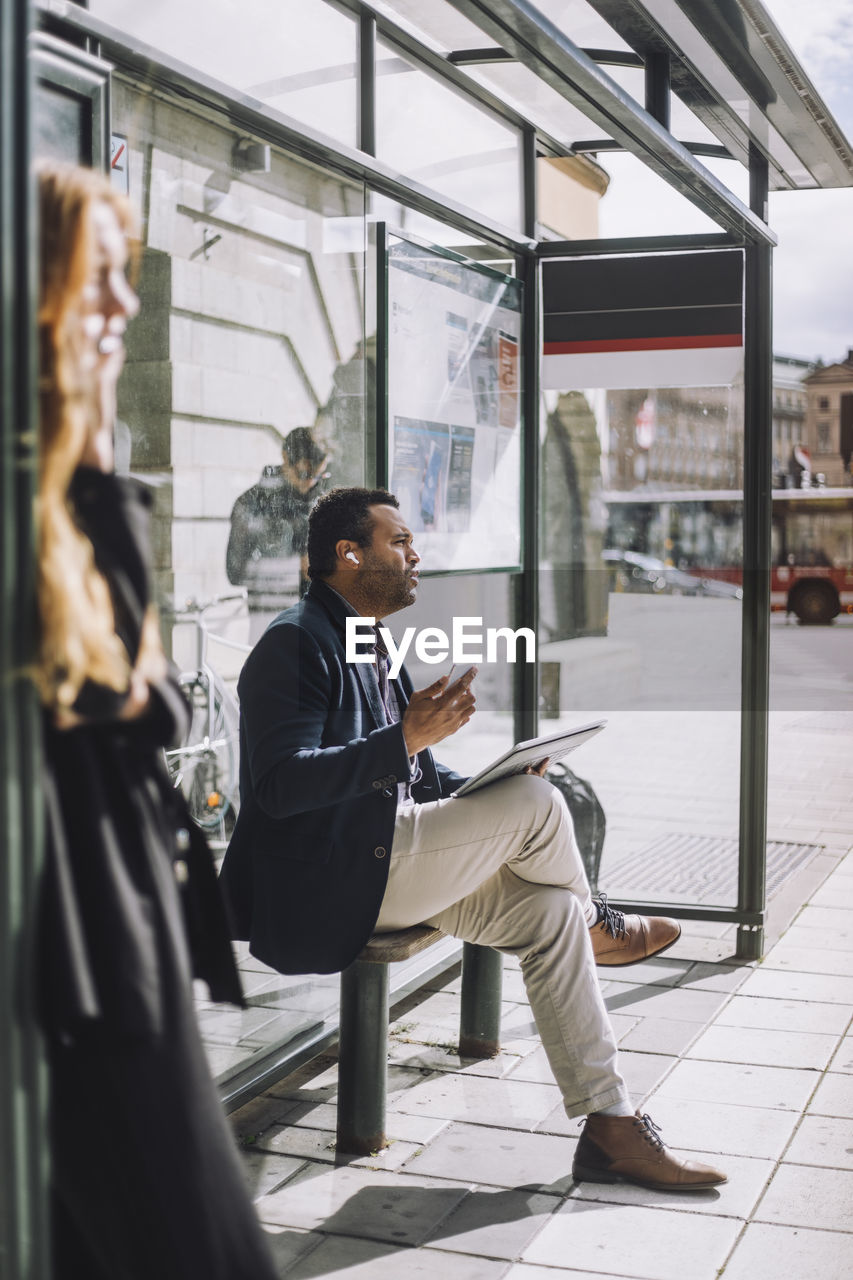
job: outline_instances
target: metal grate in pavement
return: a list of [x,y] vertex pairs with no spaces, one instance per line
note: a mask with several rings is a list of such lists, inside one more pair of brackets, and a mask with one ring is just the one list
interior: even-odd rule
[[[623,896],[629,889],[641,891],[644,896],[656,895],[671,901],[679,899],[697,903],[720,903],[730,900],[736,891],[738,868],[738,839],[679,833],[667,833],[657,838],[641,850],[617,861],[606,860],[606,880]],[[807,863],[812,856],[823,849],[822,845],[776,841],[767,843],[767,895],[772,896],[791,875]]]

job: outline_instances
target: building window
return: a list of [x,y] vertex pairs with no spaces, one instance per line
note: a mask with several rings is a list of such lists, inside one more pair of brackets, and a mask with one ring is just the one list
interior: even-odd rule
[[821,396],[818,400],[818,407],[820,411],[829,411],[829,398],[826,396]]
[[831,451],[830,435],[831,425],[829,421],[822,421],[817,423],[817,442],[818,452],[825,453]]

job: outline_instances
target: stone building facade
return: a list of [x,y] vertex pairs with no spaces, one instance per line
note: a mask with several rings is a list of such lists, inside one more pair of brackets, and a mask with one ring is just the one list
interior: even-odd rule
[[801,358],[776,355],[773,360],[773,405],[772,428],[773,454],[773,487],[784,488],[789,483],[791,455],[795,447],[805,443],[806,431],[805,423],[806,415],[807,392],[803,380],[815,367],[814,363]]
[[817,369],[803,379],[807,396],[805,427],[805,441],[811,457],[813,474],[823,473],[827,486],[843,486],[852,484],[850,453],[853,434],[853,349],[849,349],[845,359]]

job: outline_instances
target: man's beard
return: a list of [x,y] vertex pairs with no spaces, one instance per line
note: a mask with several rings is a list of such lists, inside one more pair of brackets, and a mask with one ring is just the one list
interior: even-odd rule
[[[371,598],[377,601],[377,615],[382,616],[408,607],[415,602],[416,594],[416,585],[408,570],[399,570],[371,563],[367,556],[362,564],[362,586],[366,588]],[[378,605],[381,600],[381,609]]]

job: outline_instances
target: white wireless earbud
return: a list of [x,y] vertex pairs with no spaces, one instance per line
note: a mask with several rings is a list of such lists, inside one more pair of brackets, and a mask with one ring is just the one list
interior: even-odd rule
[[358,566],[359,562],[356,556],[352,551],[348,551],[344,556]]

